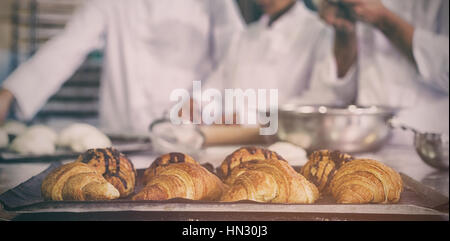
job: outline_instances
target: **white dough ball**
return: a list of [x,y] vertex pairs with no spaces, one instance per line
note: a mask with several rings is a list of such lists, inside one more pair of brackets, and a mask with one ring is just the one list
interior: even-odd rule
[[90,149],[99,148],[104,148],[111,147],[112,143],[110,139],[103,133],[95,127],[87,124],[78,123],[70,126],[60,132],[57,142],[57,146],[67,147],[71,148],[72,151],[77,152],[82,152],[86,151]]
[[14,140],[10,147],[10,149],[20,154],[25,155],[50,155],[54,154],[56,150],[55,147],[54,143],[48,140],[41,140],[40,138],[36,137],[28,138],[30,137],[21,136],[14,139]]
[[56,153],[56,148],[55,144],[57,137],[57,133],[50,128],[42,125],[36,125],[31,127],[24,133],[15,138],[10,147],[11,150],[23,155],[50,155]]
[[50,141],[51,143],[56,144],[56,143],[58,136],[57,132],[56,132],[52,129],[49,127],[42,125],[34,125],[27,129],[27,131],[21,135],[28,136],[38,137],[41,139],[45,139]]
[[98,132],[97,128],[93,126],[87,124],[77,123],[78,124],[73,124],[62,130],[59,134],[57,141],[57,145],[59,146],[66,147],[70,147],[71,144],[75,141],[79,139],[87,133]]
[[0,127],[9,135],[19,136],[20,135],[26,132],[28,128],[26,125],[20,122],[16,121],[8,121]]

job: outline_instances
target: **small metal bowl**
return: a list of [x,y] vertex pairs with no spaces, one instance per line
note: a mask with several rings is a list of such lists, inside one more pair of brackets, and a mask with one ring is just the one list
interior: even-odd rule
[[281,107],[280,111],[278,138],[300,146],[308,151],[323,149],[338,150],[350,153],[370,152],[380,149],[390,136],[392,128],[390,127],[389,120],[394,117],[396,111],[389,108],[373,106],[371,107],[365,107],[351,106],[344,108],[325,106],[302,106],[293,104]]
[[438,134],[423,133],[415,132],[415,138],[414,142],[416,150],[418,154],[424,162],[433,167],[437,169],[444,170],[449,170],[449,142],[448,137]]

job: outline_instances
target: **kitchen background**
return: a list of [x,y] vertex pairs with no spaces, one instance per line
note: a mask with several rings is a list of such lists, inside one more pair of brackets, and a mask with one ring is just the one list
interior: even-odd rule
[[[61,31],[75,9],[86,0],[0,0],[0,85],[15,68],[32,55],[41,45]],[[98,116],[98,93],[102,55],[100,50],[90,54],[86,61],[72,77],[48,102],[35,118],[38,121],[50,122],[56,119],[60,120],[68,118],[95,124]],[[261,11],[252,0],[236,0],[241,10],[243,17],[248,24],[256,20],[261,16]]]

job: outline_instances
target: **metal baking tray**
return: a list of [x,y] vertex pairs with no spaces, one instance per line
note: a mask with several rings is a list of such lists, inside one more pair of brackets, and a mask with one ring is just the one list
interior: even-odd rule
[[[97,215],[106,213],[113,215],[112,219],[114,220],[127,212],[140,213],[151,213],[145,220],[198,220],[194,216],[204,220],[302,220],[334,220],[356,220],[365,219],[372,216],[382,220],[410,220],[413,216],[415,220],[448,220],[448,197],[414,180],[408,176],[401,173],[405,189],[398,204],[375,204],[353,205],[340,205],[335,203],[331,197],[323,197],[317,203],[305,205],[301,204],[270,204],[247,201],[232,203],[210,202],[176,199],[165,201],[132,201],[128,199],[109,201],[79,202],[39,202],[29,205],[9,209],[5,207],[6,211],[18,214],[53,214],[70,213],[74,215]],[[136,191],[143,187],[139,183],[139,178],[145,170],[138,170],[138,183]]]

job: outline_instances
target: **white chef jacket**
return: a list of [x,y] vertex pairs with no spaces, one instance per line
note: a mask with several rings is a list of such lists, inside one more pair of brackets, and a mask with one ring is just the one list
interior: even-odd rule
[[248,28],[232,41],[228,54],[219,67],[208,80],[206,88],[217,88],[221,90],[238,88],[243,90],[278,89],[279,105],[308,89],[313,67],[316,60],[315,50],[326,32],[330,31],[329,27],[322,23],[317,15],[306,8],[302,2],[297,2],[289,11],[285,13],[269,27],[270,16],[266,15],[262,16],[258,22],[251,24]]
[[[414,26],[413,52],[417,67],[401,52],[396,48],[382,32],[367,24],[363,23],[357,23],[358,49],[359,53],[357,62],[343,79],[339,79],[337,75],[337,69],[332,47],[323,48],[322,59],[316,67],[312,79],[311,90],[298,100],[293,102],[301,102],[327,93],[330,98],[322,99],[319,104],[333,104],[352,103],[355,99],[357,104],[365,106],[376,105],[393,107],[401,110],[396,118],[402,123],[414,127],[422,131],[433,132],[448,132],[449,121],[448,117],[449,95],[449,1],[445,0],[382,0],[385,6]],[[325,38],[330,42],[327,46],[332,46],[333,38]]]
[[18,68],[4,83],[4,87],[12,92],[16,98],[19,115],[25,119],[30,119],[76,70],[84,60],[87,54],[93,50],[100,48],[104,48],[104,58],[100,94],[100,119],[102,129],[113,132],[129,131],[134,132],[145,131],[153,119],[160,118],[163,112],[172,104],[169,99],[171,91],[178,88],[191,89],[193,81],[205,79],[225,54],[232,36],[243,28],[243,23],[234,1],[219,0],[92,0],[80,9],[66,27],[63,33],[50,41],[37,52],[35,56]]

